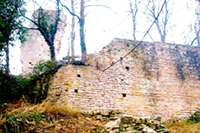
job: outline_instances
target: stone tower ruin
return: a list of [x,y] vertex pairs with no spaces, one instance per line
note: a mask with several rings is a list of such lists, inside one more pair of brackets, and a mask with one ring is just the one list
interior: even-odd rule
[[[38,61],[43,60],[45,61],[50,60],[50,51],[49,47],[44,38],[38,30],[29,30],[28,36],[26,38],[26,42],[22,44],[21,49],[21,58],[23,66],[22,71],[23,69],[23,74],[28,74],[30,71],[31,73],[32,68]],[[65,22],[67,18],[65,14],[62,12],[60,12],[60,20],[58,24],[58,27],[57,32],[55,35],[54,45],[55,49],[55,52],[56,58],[58,54],[61,46],[61,40],[64,34],[64,30],[66,25]],[[57,11],[55,10],[44,10],[43,12],[48,14],[49,15],[51,19],[47,20],[50,21],[50,22],[55,20],[56,18]],[[31,22],[29,26],[29,28],[37,28],[36,25]],[[38,15],[38,9],[33,15],[33,17]]]

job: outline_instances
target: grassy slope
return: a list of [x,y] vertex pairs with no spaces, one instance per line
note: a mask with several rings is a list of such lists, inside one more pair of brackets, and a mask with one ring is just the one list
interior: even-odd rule
[[44,101],[40,104],[34,105],[25,104],[22,102],[23,103],[11,104],[12,103],[7,104],[8,108],[4,110],[0,117],[0,132],[27,132],[25,131],[34,132],[63,132],[67,133],[80,132],[82,133],[87,132],[95,132],[102,131],[103,129],[103,124],[96,121],[91,118],[87,118],[82,115],[66,105],[62,105],[61,103],[55,103]]
[[[86,117],[76,111],[68,106],[58,102],[51,102],[45,100],[40,104],[35,105],[31,104],[28,104],[25,100],[21,99],[20,99],[18,103],[10,103],[6,104],[4,110],[1,110],[0,121],[0,132],[27,132],[25,131],[34,132],[54,132],[59,133],[63,132],[68,133],[72,133],[79,132],[83,133],[90,132],[103,132],[105,128],[103,128],[105,123],[102,123],[92,118]],[[186,119],[181,120],[179,119],[171,119],[164,123],[170,132],[175,133],[200,133],[200,122],[191,122]]]
[[186,118],[182,120],[174,119],[168,120],[165,124],[166,127],[170,132],[175,133],[200,133],[200,122],[192,122],[190,121]]

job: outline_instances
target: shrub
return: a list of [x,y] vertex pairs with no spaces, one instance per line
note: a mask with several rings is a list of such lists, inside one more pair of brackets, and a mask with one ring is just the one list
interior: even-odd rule
[[22,76],[17,76],[9,75],[5,74],[3,70],[0,70],[0,103],[12,101],[15,101],[19,99],[24,91],[29,82],[28,80],[21,77]]
[[189,121],[194,122],[200,122],[200,110],[197,111],[193,114],[190,116]]
[[31,74],[30,72],[29,76],[31,79],[36,78],[41,75],[47,72],[54,72],[57,66],[58,66],[57,62],[49,60],[50,61],[46,61],[42,60],[38,62],[37,62],[33,68]]
[[46,98],[50,81],[52,75],[60,68],[55,61],[39,61],[33,68],[32,72],[27,76],[29,77],[16,76],[12,75],[8,75],[2,70],[0,70],[0,103],[7,102],[13,102],[19,100],[22,95],[24,95],[26,99],[30,102],[35,103],[41,102]]
[[61,66],[62,65],[58,65],[57,62],[53,61],[50,60],[45,62],[45,61],[42,60],[37,63],[36,64],[33,68],[32,72],[28,75],[28,79],[30,79],[29,85],[26,89],[26,91],[25,96],[28,101],[32,103],[40,103],[47,97],[48,89],[50,84],[51,78],[57,71]]

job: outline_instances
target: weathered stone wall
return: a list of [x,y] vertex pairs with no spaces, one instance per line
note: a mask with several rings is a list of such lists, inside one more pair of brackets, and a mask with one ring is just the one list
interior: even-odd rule
[[179,45],[143,42],[137,49],[121,61],[109,69],[102,73],[102,70],[109,66],[114,61],[118,60],[126,54],[133,48],[135,44],[133,41],[120,39],[114,39],[111,43],[98,53],[91,56],[89,62],[90,66],[75,66],[71,65],[63,66],[56,74],[53,79],[49,95],[53,97],[55,95],[65,102],[67,101],[69,105],[81,111],[98,111],[105,112],[111,110],[117,110],[139,116],[147,116],[156,115],[169,118],[172,117],[187,116],[197,108],[200,107],[200,47],[194,47]]
[[[21,52],[21,58],[23,66],[23,74],[26,74],[30,72],[35,63],[41,60],[48,61],[46,60],[50,60],[50,51],[49,47],[46,42],[44,38],[38,30],[29,30],[28,37],[27,36],[26,41],[23,45],[22,43]],[[55,37],[54,44],[56,57],[58,55],[61,45],[61,40],[64,34],[64,30],[66,25],[65,23],[66,19],[66,14],[65,16],[63,12],[61,12],[60,15],[61,22],[60,20],[58,24],[58,29],[56,34]],[[44,13],[46,13],[50,16],[49,23],[51,23],[55,21],[57,12],[54,10],[44,10]],[[29,27],[32,28],[38,28],[32,23],[30,23]],[[38,12],[37,10],[36,13],[32,16],[37,16]],[[34,18],[37,20],[37,17]]]

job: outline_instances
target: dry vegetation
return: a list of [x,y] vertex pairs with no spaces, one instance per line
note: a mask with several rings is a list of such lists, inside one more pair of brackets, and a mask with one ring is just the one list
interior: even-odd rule
[[172,133],[200,133],[200,121],[196,122],[193,122],[186,118],[182,119],[183,120],[179,119],[173,119],[169,120],[166,122],[165,123],[166,128]]
[[[0,132],[15,132],[19,133],[28,132],[42,132],[49,133],[53,132],[58,133],[87,133],[85,132],[94,133],[99,133],[105,131],[104,126],[105,123],[101,123],[100,121],[96,121],[95,118],[87,117],[78,112],[67,105],[65,105],[58,101],[56,102],[50,102],[50,100],[44,100],[42,103],[34,105],[34,104],[27,103],[25,99],[21,98],[17,103],[9,103],[1,105],[0,126]],[[199,116],[191,118],[175,119],[168,120],[165,124],[168,130],[172,133],[200,133],[200,121]]]
[[6,104],[7,108],[6,109],[2,111],[0,118],[0,132],[21,132],[19,133],[26,132],[44,132],[69,133],[82,132],[80,133],[89,132],[102,132],[103,128],[103,124],[98,122],[93,119],[88,117],[84,117],[84,116],[68,106],[61,103],[55,102],[44,101],[40,104],[35,105],[26,103],[21,98],[20,102],[15,104],[11,103]]

